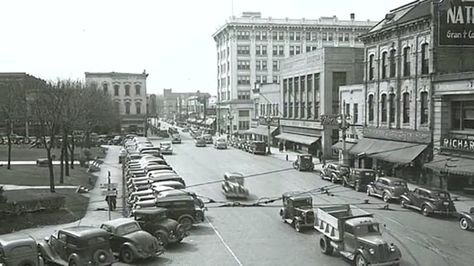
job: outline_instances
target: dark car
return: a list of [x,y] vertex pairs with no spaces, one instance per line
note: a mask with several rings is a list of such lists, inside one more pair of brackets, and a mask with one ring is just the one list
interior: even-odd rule
[[160,243],[161,242],[165,248],[168,244],[172,244],[181,242],[188,234],[181,224],[180,224],[175,220],[168,218],[166,212],[168,211],[164,208],[141,208],[143,209],[134,210],[131,215],[140,223],[141,228],[156,237]]
[[303,192],[295,191],[293,192],[287,192],[282,195],[283,206],[280,210],[280,215],[284,222],[290,224],[294,227],[297,232],[301,232],[303,228],[308,227],[314,227],[315,217],[312,205],[312,197],[308,194]]
[[374,196],[381,197],[385,202],[389,202],[391,200],[399,200],[401,196],[409,191],[408,189],[407,182],[403,179],[391,177],[379,177],[377,180],[371,183],[367,187],[367,196]]
[[474,207],[471,207],[469,212],[464,212],[464,211],[459,214],[460,215],[459,220],[459,224],[462,230],[470,230],[474,229]]
[[17,233],[8,234],[0,236],[0,265],[7,266],[40,266],[44,265],[43,259],[39,254],[37,247],[36,241],[30,236],[25,234]]
[[163,247],[155,237],[149,233],[141,229],[140,224],[133,219],[127,218],[118,218],[101,224],[100,228],[111,234],[110,240],[111,248],[114,254],[117,254],[121,261],[127,263],[131,263],[138,259],[145,259],[158,256],[163,253]]
[[329,180],[334,183],[343,181],[343,176],[348,174],[349,172],[349,168],[336,163],[326,163],[323,167],[321,174],[321,178],[324,179]]
[[401,206],[404,208],[410,208],[418,210],[425,216],[428,216],[434,214],[443,214],[448,216],[457,214],[454,204],[451,199],[449,192],[443,190],[432,188],[420,188],[415,189],[414,191],[409,191],[402,195],[401,196]]
[[347,174],[342,176],[343,180],[342,179],[343,186],[348,186],[352,187],[357,191],[367,191],[367,185],[376,180],[377,172],[371,169],[351,168]]
[[172,137],[172,144],[181,144],[182,140],[181,142],[181,138],[179,134],[173,134]]
[[156,202],[156,206],[159,207],[166,208],[167,210],[168,217],[178,221],[183,227],[187,231],[191,229],[193,224],[196,223],[203,222],[204,220],[205,207],[198,203],[193,196],[189,195],[182,195],[178,196],[157,198]]
[[247,151],[254,154],[258,154],[265,155],[267,147],[265,142],[263,141],[250,141],[248,144],[248,146]]
[[69,266],[74,265],[78,266],[81,265],[112,265],[114,258],[110,245],[109,239],[110,235],[105,231],[98,228],[87,226],[79,226],[77,227],[72,227],[60,230],[55,234],[43,241],[38,242],[40,253],[45,261],[53,264]]
[[311,154],[298,154],[296,159],[293,163],[293,168],[297,169],[299,171],[313,171],[314,167],[313,159]]
[[195,141],[195,146],[198,147],[206,147],[207,144],[205,139],[201,137],[197,137]]

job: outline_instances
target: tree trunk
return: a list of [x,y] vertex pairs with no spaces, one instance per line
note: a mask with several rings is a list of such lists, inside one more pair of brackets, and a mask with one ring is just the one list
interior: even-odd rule
[[64,131],[63,138],[63,147],[64,151],[65,171],[65,176],[70,176],[69,166],[68,145],[68,136],[67,131]]
[[61,148],[60,163],[60,179],[59,183],[62,184],[64,184],[64,156],[65,158],[64,153],[64,144]]
[[71,155],[70,166],[71,169],[74,169],[74,157],[75,143],[74,134],[72,134],[71,143],[70,147],[68,144],[69,151]]
[[12,147],[11,136],[9,132],[7,136],[8,142],[8,156],[7,169],[10,170],[11,168],[11,155]]
[[46,147],[48,162],[49,173],[50,181],[50,191],[51,193],[55,193],[54,173],[54,172],[52,160],[51,150],[53,139],[50,140],[52,140],[50,146],[48,147]]

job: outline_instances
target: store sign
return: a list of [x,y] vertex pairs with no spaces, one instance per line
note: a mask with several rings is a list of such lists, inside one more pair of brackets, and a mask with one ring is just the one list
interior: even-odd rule
[[319,122],[311,121],[293,120],[288,120],[280,119],[280,125],[283,126],[297,127],[310,128],[322,129],[322,127],[320,123]]
[[441,139],[441,147],[444,149],[454,150],[467,151],[474,152],[474,140],[461,139],[445,137]]
[[438,27],[439,31],[438,40],[440,46],[474,46],[474,0],[442,0],[438,5],[439,16],[438,17]]
[[369,138],[383,139],[387,140],[398,141],[418,143],[423,143],[427,144],[431,142],[431,132],[426,131],[424,132],[419,131],[398,129],[396,130],[387,129],[371,128],[364,128],[364,137]]

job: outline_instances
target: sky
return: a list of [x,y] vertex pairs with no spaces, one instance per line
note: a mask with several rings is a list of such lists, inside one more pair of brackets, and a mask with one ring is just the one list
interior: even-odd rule
[[261,12],[263,18],[299,18],[316,19],[323,16],[336,16],[340,19],[347,20],[351,13],[355,13],[356,20],[366,20],[379,21],[392,9],[410,2],[409,0],[232,0],[56,0],[0,0],[0,37],[0,72],[25,72],[46,80],[65,79],[84,79],[84,72],[122,72],[141,73],[145,70],[149,75],[147,81],[147,93],[162,94],[163,88],[170,88],[177,92],[190,92],[199,90],[215,95],[217,85],[216,46],[211,35],[233,15],[240,16],[243,11]]

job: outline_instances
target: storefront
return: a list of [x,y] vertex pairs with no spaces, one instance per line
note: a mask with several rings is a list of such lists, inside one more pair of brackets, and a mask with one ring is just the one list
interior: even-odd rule
[[[306,121],[290,120],[280,119],[280,133],[275,138],[279,140],[279,146],[282,146],[284,150],[290,150],[303,153],[308,153],[318,157],[319,151],[323,151],[324,140],[328,140],[324,136],[323,126],[319,122],[313,121]],[[332,141],[330,137],[326,147],[330,148]]]

